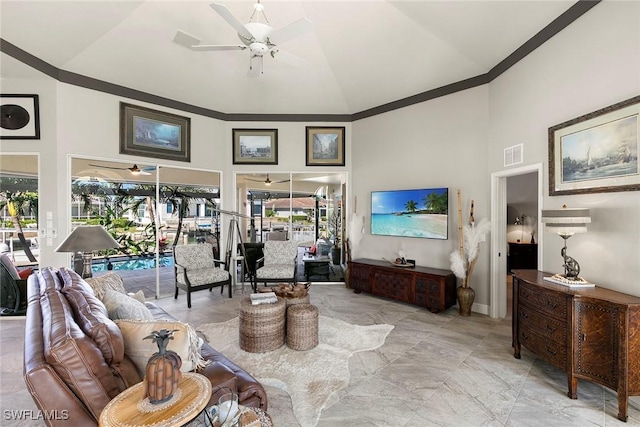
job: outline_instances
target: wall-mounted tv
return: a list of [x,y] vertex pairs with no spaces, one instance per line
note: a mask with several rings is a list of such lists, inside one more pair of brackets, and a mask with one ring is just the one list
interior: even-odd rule
[[382,191],[372,191],[371,196],[371,235],[379,235],[439,239],[448,240],[448,188],[428,188],[421,189]]

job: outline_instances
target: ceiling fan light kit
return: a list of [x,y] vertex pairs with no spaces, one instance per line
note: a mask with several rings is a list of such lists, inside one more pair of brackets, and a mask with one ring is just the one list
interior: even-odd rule
[[[258,0],[250,17],[248,23],[244,24],[233,15],[226,6],[218,3],[213,3],[209,6],[215,11],[230,25],[236,30],[237,34],[243,45],[206,45],[200,44],[200,39],[178,29],[173,41],[192,50],[197,51],[244,50],[248,48],[250,52],[249,77],[256,77],[262,74],[263,57],[269,52],[272,58],[282,59],[288,63],[295,66],[304,65],[306,61],[291,54],[287,54],[276,47],[280,44],[300,36],[305,33],[313,30],[313,24],[306,18],[300,19],[282,28],[275,30],[271,27],[264,11],[264,7]],[[276,57],[276,53],[284,54]],[[260,22],[261,16],[265,22]]]

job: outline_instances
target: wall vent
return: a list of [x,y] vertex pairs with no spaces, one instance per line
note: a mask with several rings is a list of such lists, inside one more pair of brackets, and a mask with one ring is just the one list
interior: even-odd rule
[[506,148],[505,147],[504,154],[504,166],[510,166],[523,163],[523,144],[520,144]]

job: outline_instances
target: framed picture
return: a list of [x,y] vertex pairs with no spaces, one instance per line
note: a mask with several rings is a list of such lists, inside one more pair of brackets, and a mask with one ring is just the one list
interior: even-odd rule
[[638,161],[640,125],[640,95],[627,100],[549,128],[549,196],[578,194],[640,190],[640,171]]
[[278,129],[233,129],[233,164],[270,164],[274,165],[278,164]]
[[176,115],[139,106],[128,104],[120,102],[120,154],[127,154],[179,161],[190,162],[190,118]]
[[345,127],[306,127],[306,166],[345,166]]
[[39,95],[3,94],[0,97],[0,139],[20,139],[24,140],[31,139],[40,140],[39,108]]

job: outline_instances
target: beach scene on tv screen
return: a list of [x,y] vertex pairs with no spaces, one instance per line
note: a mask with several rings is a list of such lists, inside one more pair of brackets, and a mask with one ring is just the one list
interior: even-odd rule
[[448,239],[448,188],[435,188],[431,189],[399,190],[393,191],[374,191],[371,195],[371,234],[378,235],[442,239]]

